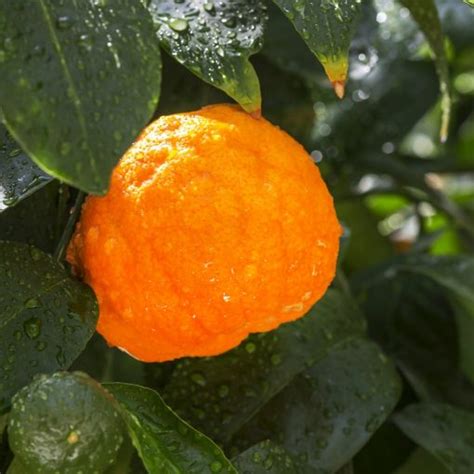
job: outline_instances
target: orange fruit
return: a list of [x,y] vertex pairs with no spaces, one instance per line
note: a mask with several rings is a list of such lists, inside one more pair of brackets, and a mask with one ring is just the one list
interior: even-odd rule
[[324,294],[334,275],[341,231],[331,197],[317,167],[302,147],[288,135],[262,118],[257,119],[231,105],[214,105],[194,112],[163,116],[148,126],[115,168],[107,196],[89,196],[83,207],[81,219],[68,249],[68,260],[92,287],[97,295],[100,311],[98,330],[112,346],[116,346],[143,361],[163,361],[185,356],[208,356],[221,353],[239,344],[249,333],[268,331],[285,322],[300,318]]

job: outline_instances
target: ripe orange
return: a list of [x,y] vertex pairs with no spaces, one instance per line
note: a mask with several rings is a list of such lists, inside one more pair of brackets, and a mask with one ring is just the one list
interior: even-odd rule
[[287,321],[299,318],[323,295],[334,276],[341,229],[336,216],[332,199],[315,165],[303,148],[285,133],[262,118],[256,119],[233,106],[216,105],[194,112],[161,117],[147,128],[123,157],[113,173],[109,193],[103,197],[88,197],[83,207],[82,216],[68,250],[68,259],[94,289],[99,301],[100,313],[98,330],[109,343],[144,361],[163,361],[184,356],[207,356],[221,353],[239,344],[249,333],[268,331]]

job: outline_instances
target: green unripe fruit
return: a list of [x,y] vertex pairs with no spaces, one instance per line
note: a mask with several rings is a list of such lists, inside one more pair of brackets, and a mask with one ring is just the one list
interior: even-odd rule
[[115,462],[119,450],[124,440],[124,426],[114,399],[102,386],[82,372],[59,372],[52,375],[42,375],[35,378],[32,383],[20,390],[13,398],[8,427],[9,444],[18,462],[30,473],[38,473],[85,474],[102,473]]

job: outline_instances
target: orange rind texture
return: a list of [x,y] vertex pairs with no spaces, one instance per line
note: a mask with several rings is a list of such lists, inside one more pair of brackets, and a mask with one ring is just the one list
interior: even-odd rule
[[216,104],[195,112],[164,116],[149,125],[120,161],[113,173],[109,193],[103,197],[89,196],[84,204],[81,218],[68,250],[68,260],[94,290],[99,302],[100,312],[98,330],[112,346],[116,346],[143,361],[163,361],[186,356],[209,356],[218,354],[237,346],[249,333],[269,331],[286,322],[300,318],[323,295],[334,277],[341,230],[330,195],[317,167],[302,147],[287,134],[262,118],[254,118],[234,106]]

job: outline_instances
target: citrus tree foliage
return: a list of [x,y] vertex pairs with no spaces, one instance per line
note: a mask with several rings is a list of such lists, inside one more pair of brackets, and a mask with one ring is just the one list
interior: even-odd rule
[[[243,473],[462,474],[473,471],[474,361],[474,9],[468,0],[296,0],[136,0],[0,1],[0,395],[0,472],[27,473],[29,455],[39,426],[57,426],[43,451],[48,457],[59,446],[71,453],[85,445],[81,459],[109,473]],[[152,118],[233,99],[255,117],[260,113],[298,139],[317,163],[330,188],[344,229],[336,278],[331,289],[302,319],[265,334],[253,334],[235,349],[215,357],[146,364],[108,346],[94,332],[98,314],[97,299],[64,262],[64,253],[85,193],[105,194],[115,163]],[[84,384],[68,383],[68,370],[88,372],[95,396],[88,397]],[[39,425],[22,413],[22,399],[47,409]],[[85,430],[101,426],[92,450],[71,423]],[[115,423],[101,425],[99,414],[110,413]],[[37,387],[55,379],[54,394]],[[48,465],[42,453],[37,465]],[[74,415],[64,422],[64,410]]]

